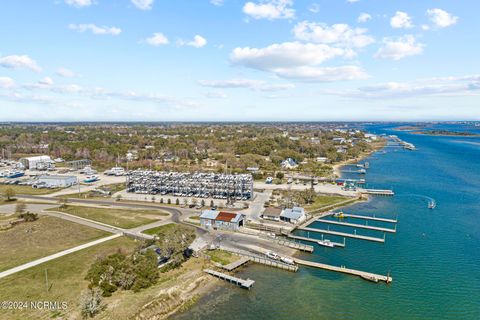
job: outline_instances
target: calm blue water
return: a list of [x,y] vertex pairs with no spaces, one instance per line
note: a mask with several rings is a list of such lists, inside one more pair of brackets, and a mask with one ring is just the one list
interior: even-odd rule
[[[418,135],[392,130],[396,125],[373,125],[368,127],[370,132],[393,134],[417,146],[418,151],[409,151],[387,147],[386,153],[379,152],[369,159],[370,165],[366,178],[370,187],[393,188],[397,196],[385,198],[381,197],[344,209],[346,213],[371,214],[399,219],[397,234],[387,234],[385,244],[348,239],[346,249],[333,249],[316,247],[314,254],[303,254],[302,258],[384,274],[390,271],[394,281],[391,285],[369,283],[356,277],[302,267],[296,274],[255,265],[251,265],[239,272],[239,276],[256,280],[255,286],[250,292],[228,285],[222,286],[203,298],[188,312],[178,315],[176,319],[398,319],[480,319],[480,137],[438,137]],[[431,127],[480,133],[480,128],[440,124]],[[427,208],[427,196],[437,200],[437,207],[433,211]],[[382,233],[358,231],[358,233],[383,237]],[[334,230],[353,230],[330,226]]]

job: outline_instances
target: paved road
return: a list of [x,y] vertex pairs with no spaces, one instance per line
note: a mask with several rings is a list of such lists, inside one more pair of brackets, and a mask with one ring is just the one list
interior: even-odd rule
[[117,238],[121,236],[121,234],[116,234],[81,245],[59,252],[46,257],[41,258],[27,263],[5,271],[0,272],[0,279],[8,276],[13,274],[49,261],[66,255],[104,242]]

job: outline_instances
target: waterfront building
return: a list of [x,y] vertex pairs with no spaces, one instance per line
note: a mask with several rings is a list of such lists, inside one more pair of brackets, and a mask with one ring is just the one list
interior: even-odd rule
[[77,184],[77,178],[74,176],[49,175],[48,175],[43,175],[38,178],[33,186],[35,188],[36,187],[59,188],[65,188]]
[[295,207],[291,208],[287,208],[283,209],[280,215],[280,220],[283,221],[295,224],[301,223],[301,222],[305,221],[306,217],[305,211],[304,208],[300,207]]

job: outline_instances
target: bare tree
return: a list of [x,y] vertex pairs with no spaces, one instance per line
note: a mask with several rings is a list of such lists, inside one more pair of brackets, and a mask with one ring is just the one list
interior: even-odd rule
[[83,291],[80,297],[80,307],[81,313],[84,318],[93,317],[103,309],[102,298],[102,290],[97,287]]

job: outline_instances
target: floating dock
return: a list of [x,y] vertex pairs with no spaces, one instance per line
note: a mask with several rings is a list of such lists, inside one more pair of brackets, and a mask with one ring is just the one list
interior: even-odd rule
[[374,282],[383,281],[387,283],[391,283],[393,281],[392,277],[388,276],[380,275],[372,273],[357,270],[346,268],[342,266],[342,267],[333,266],[321,263],[303,260],[294,258],[295,262],[300,265],[322,269],[332,271],[348,274],[358,276],[366,280]]
[[393,190],[372,189],[365,189],[361,192],[371,195],[384,196],[394,196],[394,194]]
[[[290,238],[298,240],[308,241],[313,242],[318,244],[318,241],[321,239],[317,239],[305,237],[293,235],[289,235],[289,239]],[[339,243],[331,241],[335,246],[336,247],[344,248],[345,247],[345,243]]]
[[383,243],[385,242],[385,238],[380,238],[374,237],[355,234],[353,234],[341,232],[329,230],[320,229],[305,227],[301,227],[303,228],[297,228],[297,230],[301,230],[310,232],[314,232],[333,235],[344,237],[354,238],[357,239]]
[[315,220],[322,223],[337,225],[350,227],[355,228],[360,228],[370,230],[379,231],[383,232],[396,233],[396,227],[393,229],[366,225],[350,223],[337,221],[319,219]]
[[[351,214],[347,214],[343,213],[342,216],[345,218],[349,218],[347,217],[353,218],[370,220],[375,221],[385,222],[394,223],[398,223],[398,220],[396,219],[383,218],[372,216],[359,215]],[[334,212],[333,214],[335,214]]]
[[204,272],[221,279],[237,285],[245,289],[250,289],[253,285],[255,282],[254,280],[248,279],[245,280],[240,278],[235,277],[222,273],[209,269],[204,269]]
[[[297,242],[291,241],[288,240],[284,238],[279,238],[281,239],[275,239],[275,242],[279,244],[287,247],[292,248],[297,250],[306,252],[311,253],[314,251],[314,247],[313,246]],[[296,239],[289,236],[287,237],[294,239]]]
[[245,264],[250,261],[250,258],[246,257],[240,257],[240,259],[231,263],[227,265],[222,266],[222,268],[228,271],[232,271],[241,266]]

